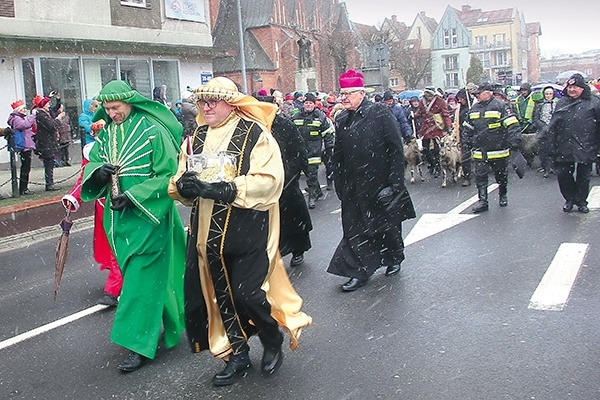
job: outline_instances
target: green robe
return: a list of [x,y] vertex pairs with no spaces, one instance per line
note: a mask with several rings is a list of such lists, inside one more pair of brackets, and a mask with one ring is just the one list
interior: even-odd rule
[[[82,201],[90,201],[107,196],[104,211],[104,226],[108,239],[124,278],[121,296],[115,315],[111,338],[114,343],[150,358],[154,358],[160,333],[161,324],[164,325],[164,341],[167,348],[176,346],[184,329],[183,282],[185,263],[185,232],[174,202],[166,193],[170,177],[176,173],[178,149],[171,133],[162,125],[153,123],[153,119],[146,113],[134,108],[128,119],[120,125],[110,123],[100,131],[90,155],[90,161],[85,167],[81,193]],[[121,193],[125,193],[135,206],[118,212],[111,210],[109,185],[100,187],[90,178],[94,171],[108,162],[120,167],[118,174]]]

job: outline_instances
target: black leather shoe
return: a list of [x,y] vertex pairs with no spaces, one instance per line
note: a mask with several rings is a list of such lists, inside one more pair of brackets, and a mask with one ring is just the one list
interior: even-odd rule
[[144,363],[149,359],[142,355],[135,352],[131,352],[128,356],[117,368],[124,372],[132,372],[137,370],[142,367]]
[[117,296],[112,295],[108,293],[104,293],[104,295],[99,299],[98,304],[105,305],[110,307],[114,307],[118,305],[118,300]]
[[395,275],[399,273],[401,269],[401,265],[400,264],[396,264],[394,265],[388,266],[385,273],[385,276],[391,276]]
[[589,213],[589,209],[587,205],[579,205],[578,207],[578,211],[581,213]]
[[343,291],[348,292],[354,291],[363,286],[368,282],[365,279],[364,281],[356,278],[351,278],[351,279],[342,285],[341,287]]
[[34,192],[30,191],[32,190],[26,189],[22,191],[20,191],[21,196],[22,195],[34,195]]
[[53,185],[49,185],[51,186],[46,186],[45,190],[48,191],[57,191],[61,190],[61,187]]
[[276,373],[280,367],[282,363],[283,359],[283,355],[282,348],[280,347],[274,350],[265,349],[263,355],[261,363],[261,368],[263,373],[270,376]]
[[251,363],[249,358],[246,354],[245,358],[235,360],[232,356],[223,370],[215,375],[212,379],[213,385],[218,386],[227,386],[232,384],[236,382],[239,378],[244,376],[251,371]]
[[290,261],[290,266],[293,267],[297,266],[302,264],[304,260],[304,257],[302,253],[298,254],[293,255]]
[[564,205],[563,206],[563,212],[571,212],[573,209],[573,205],[574,205],[572,201],[566,201]]

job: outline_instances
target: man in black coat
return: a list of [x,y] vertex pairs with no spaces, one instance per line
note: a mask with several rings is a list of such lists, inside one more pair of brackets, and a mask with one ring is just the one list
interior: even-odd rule
[[574,204],[578,206],[578,211],[582,213],[589,213],[587,199],[589,192],[590,177],[593,163],[596,159],[600,143],[600,99],[592,94],[582,75],[574,74],[569,79],[563,92],[563,97],[558,101],[548,127],[550,135],[551,153],[555,162],[554,167],[558,180],[559,188],[566,202],[563,206],[563,212],[572,212]]
[[347,292],[356,290],[367,283],[371,275],[380,267],[386,267],[386,276],[396,275],[404,258],[404,247],[401,224],[404,220],[415,217],[414,207],[404,183],[404,163],[403,146],[397,122],[385,104],[374,104],[365,99],[364,79],[362,74],[353,70],[349,70],[340,76],[341,101],[345,109],[335,118],[336,136],[333,156],[335,191],[341,201],[343,236],[331,260],[327,272],[349,278],[342,286],[342,290]]

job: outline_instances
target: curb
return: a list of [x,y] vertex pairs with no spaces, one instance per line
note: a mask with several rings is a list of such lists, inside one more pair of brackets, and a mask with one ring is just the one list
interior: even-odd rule
[[[50,226],[44,227],[34,230],[5,237],[0,239],[0,254],[10,251],[27,247],[36,243],[54,238],[56,241],[61,236],[62,231],[58,224],[55,224]],[[71,234],[83,231],[92,228],[94,224],[94,215],[88,217],[84,217],[73,221],[73,226],[70,232]]]
[[27,210],[41,207],[46,206],[51,204],[60,203],[63,195],[57,195],[57,196],[24,202],[8,206],[0,207],[0,215],[5,215],[19,212]]

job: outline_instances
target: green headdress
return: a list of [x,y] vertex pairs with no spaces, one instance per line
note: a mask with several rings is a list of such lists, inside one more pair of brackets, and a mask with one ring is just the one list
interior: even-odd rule
[[[96,99],[100,102],[113,101],[123,101],[146,113],[148,117],[155,125],[163,127],[172,135],[176,142],[177,147],[179,147],[183,130],[182,124],[178,121],[172,111],[164,105],[153,100],[150,100],[131,88],[125,81],[117,80],[113,80],[105,85],[100,92]],[[99,107],[93,117],[93,121],[104,119],[107,123],[111,121],[103,107]]]

